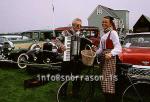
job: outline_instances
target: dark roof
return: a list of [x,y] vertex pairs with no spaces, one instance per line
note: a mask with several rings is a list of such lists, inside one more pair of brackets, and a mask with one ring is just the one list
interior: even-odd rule
[[111,16],[115,18],[119,18],[114,12],[114,10],[110,8],[100,5],[98,5],[98,7],[102,7],[105,11],[109,13],[110,15]]
[[141,19],[143,18],[148,21],[149,24],[150,22],[150,18],[148,16],[142,15],[137,21],[133,27],[133,28],[139,24]]
[[150,23],[150,17],[144,15],[142,16],[146,16],[145,17]]

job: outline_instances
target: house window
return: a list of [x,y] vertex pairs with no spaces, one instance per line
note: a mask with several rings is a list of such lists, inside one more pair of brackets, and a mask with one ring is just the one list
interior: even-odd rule
[[99,6],[97,9],[97,15],[104,13],[103,12],[101,8]]
[[121,25],[125,24],[123,23],[123,19],[120,20],[120,25]]
[[120,28],[124,28],[124,23],[122,18],[119,22],[119,24]]

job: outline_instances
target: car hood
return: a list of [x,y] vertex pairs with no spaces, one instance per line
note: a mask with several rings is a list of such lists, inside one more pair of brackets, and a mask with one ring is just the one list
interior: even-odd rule
[[123,48],[121,55],[120,53],[120,58],[123,63],[128,63],[136,65],[139,65],[150,66],[150,48]]
[[147,53],[145,54],[149,53],[150,55],[150,48],[123,48],[122,52],[123,50],[123,53],[139,53],[144,54]]

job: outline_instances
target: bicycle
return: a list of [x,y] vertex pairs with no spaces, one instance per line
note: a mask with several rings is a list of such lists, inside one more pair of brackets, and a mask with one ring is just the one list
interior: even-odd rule
[[[121,70],[121,74],[125,79],[129,83],[125,83],[127,84],[124,91],[121,94],[121,102],[149,102],[150,100],[149,96],[150,96],[148,92],[150,92],[150,69],[148,68],[138,68],[137,66],[129,64],[121,63],[118,64]],[[94,96],[95,89],[94,91],[95,85],[95,81],[91,82],[84,82],[84,80],[81,81],[83,81],[82,86],[80,90],[81,96],[78,96],[81,98],[79,98],[75,101],[72,102],[87,102],[88,98],[90,98]],[[60,102],[67,102],[66,100],[62,101],[58,100],[60,99],[59,92],[65,83],[69,82],[67,81],[65,81],[61,86],[58,91],[57,96],[57,101]],[[94,67],[93,65],[92,72],[93,73],[94,71]],[[102,93],[101,96],[99,99],[101,99],[103,98]],[[84,93],[84,90],[86,89],[86,93]],[[85,89],[81,89],[84,87]],[[92,102],[94,101],[90,101],[88,102]],[[68,99],[70,100],[73,98]],[[145,89],[147,90],[144,90]]]
[[[79,78],[81,82],[81,85],[79,90],[78,97],[72,97],[72,95],[70,95],[71,87],[71,80],[68,80],[62,83],[59,88],[57,92],[57,102],[71,102],[69,101],[74,102],[91,102],[91,100],[93,101],[92,99],[94,99],[94,101],[94,102],[98,102],[99,100],[99,99],[95,99],[94,98],[98,96],[98,97],[102,97],[100,99],[104,99],[104,97],[103,97],[101,92],[96,92],[95,88],[101,89],[100,88],[100,82],[101,81],[97,80],[98,81],[94,80],[94,74],[95,76],[100,74],[99,73],[100,72],[96,70],[98,69],[99,71],[99,67],[100,66],[96,66],[98,62],[99,65],[99,62],[97,61],[91,66],[85,66],[86,68],[81,72],[85,74],[82,74],[80,75],[82,78],[83,79]],[[60,93],[63,88],[63,86],[67,83],[69,83],[67,90],[68,90],[67,93],[67,97],[60,96],[62,95]],[[87,77],[91,77],[91,80],[86,79]],[[99,72],[97,73],[95,72]]]
[[150,93],[149,95],[150,89],[150,67],[147,66],[147,67],[140,66],[127,64],[119,64],[121,65],[122,75],[123,75],[127,78],[129,83],[128,84],[123,93],[122,92],[121,102],[150,102],[150,97],[149,99]]

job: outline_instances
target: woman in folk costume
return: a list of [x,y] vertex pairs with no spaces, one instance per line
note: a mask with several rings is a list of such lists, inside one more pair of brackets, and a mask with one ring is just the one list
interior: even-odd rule
[[104,32],[103,36],[101,38],[100,43],[100,47],[97,51],[96,53],[99,55],[101,55],[101,64],[103,80],[101,82],[102,90],[104,94],[105,98],[105,102],[116,102],[114,101],[115,91],[115,81],[114,77],[116,72],[116,56],[120,54],[122,50],[121,45],[119,41],[118,33],[116,32],[116,28],[114,22],[113,23],[113,18],[109,16],[107,16],[103,18],[102,25]]

